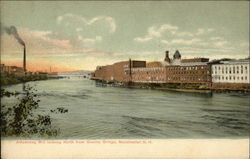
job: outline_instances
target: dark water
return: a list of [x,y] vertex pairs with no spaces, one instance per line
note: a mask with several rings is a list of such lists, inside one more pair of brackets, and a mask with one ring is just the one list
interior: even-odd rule
[[[60,128],[61,132],[58,138],[63,139],[93,139],[116,138],[152,138],[156,139],[173,138],[232,138],[243,138],[248,137],[250,124],[249,117],[249,94],[237,93],[215,93],[211,94],[185,93],[144,89],[134,89],[114,87],[104,87],[97,85],[94,81],[79,79],[62,79],[58,80],[52,80],[31,82],[27,83],[38,90],[38,94],[41,101],[39,111],[41,113],[49,113],[49,110],[59,107],[67,108],[70,112],[63,114],[51,114],[54,126]],[[13,90],[22,91],[22,84],[6,87],[7,90]],[[10,99],[3,99],[2,103],[11,103]]]

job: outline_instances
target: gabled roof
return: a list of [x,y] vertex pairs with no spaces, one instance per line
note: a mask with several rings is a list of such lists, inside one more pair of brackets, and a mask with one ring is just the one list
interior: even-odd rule
[[181,57],[181,55],[179,51],[177,50],[176,49],[174,56],[175,57]]

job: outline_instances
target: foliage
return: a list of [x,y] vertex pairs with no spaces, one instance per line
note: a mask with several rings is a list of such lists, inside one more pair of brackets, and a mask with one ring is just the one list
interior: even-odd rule
[[17,75],[6,73],[1,72],[1,85],[4,86],[2,85],[7,85],[21,83],[30,81],[45,80],[49,78],[45,75],[25,75],[27,76],[19,75],[19,76]]
[[[30,86],[26,86],[23,94],[18,95],[17,93],[14,93],[3,90],[1,90],[1,96],[9,97],[14,96],[18,96],[17,99],[18,99],[18,103],[11,107],[6,107],[5,105],[1,105],[1,136],[15,136],[19,137],[40,136],[54,136],[58,135],[59,131],[59,130],[52,127],[51,118],[49,114],[45,115],[37,114],[34,113],[34,110],[38,109],[40,100],[38,99],[34,89]],[[54,110],[49,111],[51,112],[62,113],[65,113],[69,111],[61,107]]]

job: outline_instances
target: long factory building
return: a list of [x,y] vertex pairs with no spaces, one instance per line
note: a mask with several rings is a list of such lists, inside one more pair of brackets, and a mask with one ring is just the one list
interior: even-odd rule
[[201,86],[206,88],[223,89],[245,89],[249,90],[250,86],[249,71],[250,59],[234,60],[221,60],[209,62],[209,58],[203,58],[181,59],[181,54],[177,49],[174,54],[172,60],[169,56],[169,51],[166,51],[165,59],[161,62],[148,62],[144,61],[132,60],[124,61],[115,63],[111,65],[101,66],[97,66],[96,70],[92,74],[91,79],[107,82],[135,83],[142,84],[180,84],[184,85],[187,84],[195,86]]

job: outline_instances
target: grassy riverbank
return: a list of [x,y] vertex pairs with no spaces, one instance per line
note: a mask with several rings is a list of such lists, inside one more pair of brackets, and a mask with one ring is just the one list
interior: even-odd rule
[[2,86],[7,85],[22,83],[32,81],[43,80],[47,80],[48,78],[48,76],[46,75],[29,75],[23,76],[25,75],[19,75],[9,74],[1,73],[1,84]]

